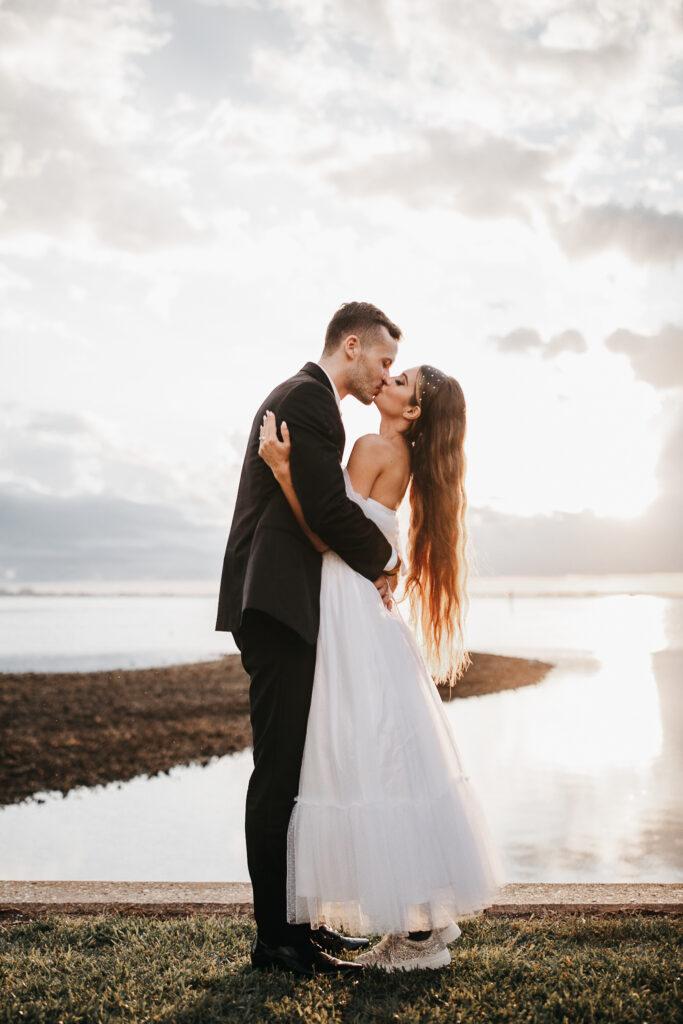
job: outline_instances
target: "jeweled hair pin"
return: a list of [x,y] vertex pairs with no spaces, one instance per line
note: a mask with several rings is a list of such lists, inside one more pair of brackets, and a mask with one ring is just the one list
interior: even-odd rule
[[425,393],[432,394],[437,392],[442,384],[446,379],[446,375],[433,366],[426,365],[422,367],[418,377],[416,392],[418,404],[421,404],[422,398]]

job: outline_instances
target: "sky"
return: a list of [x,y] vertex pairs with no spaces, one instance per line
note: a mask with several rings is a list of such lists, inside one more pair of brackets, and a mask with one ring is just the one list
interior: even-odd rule
[[[429,362],[458,378],[466,397],[468,523],[473,571],[483,575],[683,571],[683,160],[683,8],[679,2],[518,0],[154,0],[0,0],[0,584],[42,580],[218,579],[247,435],[257,406],[277,383],[320,355],[326,324],[342,301],[367,299],[380,307],[404,330],[395,369]],[[348,441],[378,427],[378,414],[347,397],[342,406]]]

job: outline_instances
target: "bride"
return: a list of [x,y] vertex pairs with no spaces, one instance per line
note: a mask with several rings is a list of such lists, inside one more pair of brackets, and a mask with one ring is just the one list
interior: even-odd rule
[[344,470],[347,492],[399,551],[397,510],[410,484],[410,563],[404,590],[419,630],[426,659],[393,600],[383,604],[375,585],[354,571],[307,527],[291,478],[288,455],[295,441],[282,421],[280,442],[273,413],[265,414],[259,454],[271,468],[303,531],[323,556],[315,677],[298,792],[288,830],[287,920],[371,933],[386,932],[382,941],[355,961],[389,970],[444,966],[451,962],[447,944],[461,933],[456,921],[476,916],[492,903],[504,881],[502,865],[485,817],[463,765],[430,668],[438,680],[457,680],[470,662],[462,637],[466,599],[464,449],[467,407],[458,381],[427,364],[392,377],[374,401],[381,415],[380,431],[358,439]]

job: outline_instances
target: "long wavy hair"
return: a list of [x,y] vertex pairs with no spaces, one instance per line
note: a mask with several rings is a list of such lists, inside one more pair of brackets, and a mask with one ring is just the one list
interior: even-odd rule
[[408,598],[411,616],[421,636],[428,665],[437,682],[454,684],[472,662],[465,649],[464,624],[469,606],[467,591],[468,566],[465,551],[467,536],[465,518],[467,502],[464,486],[466,463],[464,444],[466,429],[466,405],[463,393],[458,381],[427,364],[419,368],[411,404],[420,406],[420,416],[411,423],[404,436],[410,447],[411,459],[409,547],[410,565],[403,596]]

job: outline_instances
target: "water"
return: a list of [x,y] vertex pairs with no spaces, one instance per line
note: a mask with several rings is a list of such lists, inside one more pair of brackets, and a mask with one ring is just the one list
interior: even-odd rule
[[[683,881],[683,696],[683,597],[623,594],[586,597],[474,597],[469,620],[470,645],[474,650],[539,658],[556,666],[539,685],[450,703],[447,707],[464,762],[490,822],[509,881]],[[72,791],[65,797],[53,793],[0,809],[0,874],[6,879],[248,880],[243,834],[244,797],[251,765],[250,749],[200,766],[180,766],[156,777]],[[27,598],[0,597],[0,619],[5,625],[0,655],[2,669],[122,667],[204,659],[233,649],[229,634],[213,634],[214,598]]]
[[[204,584],[187,584],[176,594],[171,588],[181,588],[183,584],[168,584],[165,596],[148,592],[150,587],[160,588],[165,584],[127,584],[80,585],[60,584],[62,594],[46,593],[57,585],[35,585],[35,594],[25,595],[0,592],[0,672],[51,671],[89,671],[120,668],[143,668],[211,659],[236,650],[231,634],[214,632],[218,595]],[[474,649],[513,654],[518,652],[535,657],[545,641],[573,652],[582,645],[604,645],[590,621],[592,602],[580,599],[601,596],[624,599],[630,591],[640,591],[637,596],[683,597],[683,573],[655,573],[638,576],[487,577],[470,580],[469,588],[474,597],[468,625],[470,646]],[[519,623],[508,604],[511,592],[536,602],[528,607],[530,632],[518,639]],[[78,592],[85,585],[90,592],[86,596]],[[613,628],[602,620],[599,628]],[[620,619],[611,620],[619,630]],[[116,586],[127,593],[115,593]]]
[[132,596],[110,595],[84,596],[7,596],[0,596],[0,672],[57,672],[141,668],[208,660],[236,651],[231,634],[215,632],[216,599],[204,596]]

